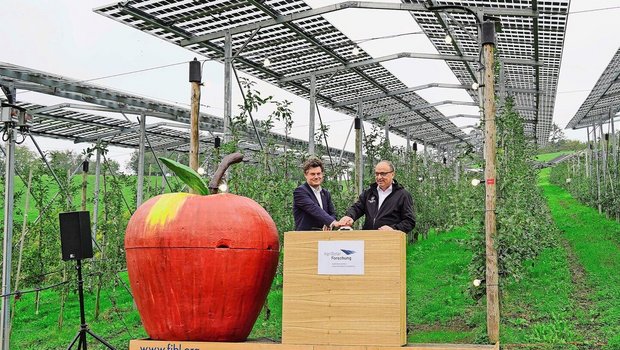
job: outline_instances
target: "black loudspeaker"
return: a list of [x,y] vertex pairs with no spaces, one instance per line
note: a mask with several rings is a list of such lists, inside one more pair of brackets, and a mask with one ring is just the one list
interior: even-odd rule
[[93,252],[91,236],[90,221],[89,211],[78,211],[74,212],[59,213],[61,240],[62,260],[66,261],[71,260],[80,260],[93,257]]

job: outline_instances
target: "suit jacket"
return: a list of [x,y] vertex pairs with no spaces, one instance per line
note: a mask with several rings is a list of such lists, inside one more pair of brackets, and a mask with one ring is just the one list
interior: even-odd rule
[[293,211],[295,222],[295,230],[299,231],[320,230],[325,225],[329,226],[336,218],[336,212],[329,192],[325,189],[321,189],[321,196],[323,208],[321,208],[314,193],[308,183],[305,183],[294,190]]

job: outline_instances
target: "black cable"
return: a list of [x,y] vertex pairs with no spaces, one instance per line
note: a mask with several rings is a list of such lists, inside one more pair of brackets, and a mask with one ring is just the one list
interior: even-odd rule
[[320,127],[322,132],[325,143],[326,148],[330,162],[332,170],[333,171],[335,172],[334,166],[331,154],[328,143],[326,134],[324,128],[324,124],[323,124],[318,103],[315,101],[316,108],[317,114],[319,118]]
[[148,137],[147,133],[144,134],[146,140],[158,166],[163,175],[164,180],[170,191],[171,192],[173,192],[172,188],[166,176],[162,166],[152,146]]
[[[262,151],[264,151],[264,146],[263,144],[260,136],[255,123],[251,112],[247,111],[249,116],[257,138]],[[244,105],[247,105],[247,101],[245,97],[245,93],[243,89],[238,76],[235,68],[233,63],[232,68],[234,74],[244,101]],[[226,130],[223,131],[226,133]]]
[[[133,212],[127,201],[122,193],[121,192],[121,197],[123,200],[123,201],[131,215],[133,215]],[[106,168],[106,169],[116,182],[118,182],[118,180],[115,175],[112,171],[108,165]],[[107,158],[103,153],[102,156],[104,158],[104,162],[108,162]]]

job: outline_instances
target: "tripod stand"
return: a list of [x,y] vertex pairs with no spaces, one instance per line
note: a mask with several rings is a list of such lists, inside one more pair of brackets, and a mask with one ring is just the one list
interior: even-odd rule
[[70,350],[78,342],[78,350],[87,350],[87,340],[86,335],[89,334],[98,341],[104,345],[109,349],[116,350],[115,348],[99,336],[90,330],[85,320],[85,313],[84,302],[83,287],[82,268],[81,259],[76,259],[77,263],[76,267],[78,275],[78,290],[80,310],[80,314],[81,322],[80,329],[66,350]]

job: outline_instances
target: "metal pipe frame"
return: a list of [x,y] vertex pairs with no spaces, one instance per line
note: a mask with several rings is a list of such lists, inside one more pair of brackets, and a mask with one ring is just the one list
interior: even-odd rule
[[2,309],[0,313],[0,343],[2,350],[10,350],[10,337],[11,321],[10,317],[11,297],[11,289],[12,253],[13,223],[14,195],[15,154],[15,129],[12,123],[5,124],[8,138],[6,145],[5,171],[4,222],[2,280]]
[[[282,83],[301,80],[309,78],[313,74],[317,76],[325,75],[337,72],[353,69],[384,62],[403,58],[426,59],[430,59],[448,61],[477,62],[480,61],[478,57],[469,56],[449,55],[425,53],[402,52],[400,53],[394,54],[352,63],[347,62],[341,65],[325,69],[318,70],[307,73],[281,78],[279,81]],[[539,62],[531,60],[515,59],[504,59],[504,63],[513,64],[539,66],[543,64]]]
[[144,174],[145,147],[146,129],[146,116],[142,114],[139,120],[140,124],[139,133],[139,141],[138,164],[138,168],[137,172],[138,180],[137,178],[136,208],[142,204],[143,200]]
[[[240,26],[228,31],[232,34],[239,34],[245,32],[280,24],[284,24],[306,18],[351,8],[385,10],[394,10],[424,12],[429,12],[428,8],[424,5],[411,3],[387,3],[364,1],[348,1],[287,15],[282,15],[274,16],[274,18]],[[500,9],[489,7],[477,7],[474,9],[482,11],[486,14],[491,15],[503,15],[533,17],[537,17],[538,13],[534,11],[519,9]],[[205,42],[221,38],[225,35],[225,30],[192,37],[179,42],[181,46],[187,46]]]

